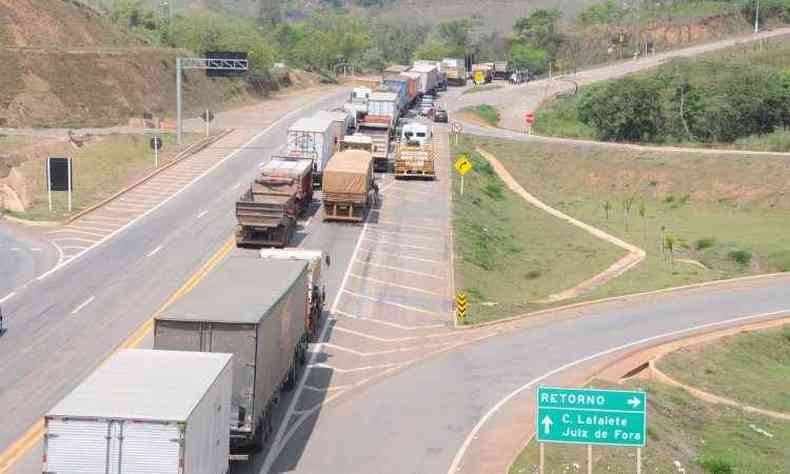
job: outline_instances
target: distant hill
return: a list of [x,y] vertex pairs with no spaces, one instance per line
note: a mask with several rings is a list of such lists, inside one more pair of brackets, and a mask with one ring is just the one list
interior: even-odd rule
[[[76,0],[0,0],[0,62],[3,66],[0,75],[0,127],[78,127],[126,124],[131,117],[141,118],[144,113],[172,117],[175,112],[175,57],[191,55],[188,51],[150,47],[147,43],[115,25],[97,9],[85,5]],[[209,79],[202,73],[189,73],[185,82],[185,103],[187,108],[200,109],[224,103],[233,91],[243,96],[246,92],[231,79]]]

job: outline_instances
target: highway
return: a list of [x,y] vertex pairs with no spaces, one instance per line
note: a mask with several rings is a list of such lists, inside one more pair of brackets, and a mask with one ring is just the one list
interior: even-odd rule
[[[233,465],[233,473],[457,473],[504,472],[532,431],[531,409],[536,384],[580,383],[590,371],[636,348],[732,325],[790,317],[789,275],[725,283],[565,309],[507,324],[471,329],[455,329],[451,321],[453,238],[450,223],[450,158],[448,137],[443,127],[436,127],[434,143],[440,151],[438,181],[395,181],[386,175],[380,184],[384,200],[364,225],[322,223],[316,215],[304,221],[294,245],[325,250],[333,259],[327,277],[329,307],[319,343],[312,345],[309,369],[278,407],[278,428],[266,450],[247,464]],[[291,114],[237,151],[228,149],[215,168],[131,224],[102,240],[58,269],[20,288],[13,281],[27,281],[23,272],[6,286],[13,295],[2,305],[9,314],[9,332],[0,339],[0,455],[14,461],[6,472],[0,456],[0,473],[40,473],[41,447],[35,428],[40,416],[135,332],[199,269],[226,250],[234,226],[233,207],[240,183],[249,180],[258,164],[283,144],[286,126],[301,116],[342,102],[337,94]],[[144,333],[138,345],[145,348],[151,341]],[[485,131],[495,136],[512,136],[513,132]]]
[[0,304],[14,296],[10,294],[21,286],[43,273],[56,264],[59,258],[56,248],[46,239],[41,237],[38,233],[0,217],[0,269],[2,269],[2,278],[0,278]]
[[[146,215],[77,258],[21,288],[13,286],[14,294],[3,305],[8,331],[0,340],[0,403],[4,407],[0,416],[0,452],[4,452],[16,442],[53,405],[154,314],[176,290],[228,241],[235,225],[233,205],[240,192],[238,182],[249,182],[259,164],[283,145],[287,126],[302,116],[343,102],[346,92],[316,102],[287,116],[240,150],[221,150],[229,159]],[[304,244],[324,249],[338,262],[347,261],[361,229],[353,226],[318,226],[316,219],[295,238],[305,238]],[[41,452],[40,444],[34,436],[8,472],[40,472]],[[334,274],[330,272],[328,289],[338,288]],[[3,273],[3,282],[10,288],[15,283]],[[254,121],[247,126],[258,134]]]

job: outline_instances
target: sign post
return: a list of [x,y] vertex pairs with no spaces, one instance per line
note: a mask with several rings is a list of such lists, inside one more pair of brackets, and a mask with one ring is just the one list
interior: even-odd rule
[[162,148],[162,140],[160,136],[155,136],[150,139],[150,146],[154,152],[155,160],[155,168],[158,168],[159,162],[158,156],[159,152]]
[[468,308],[468,300],[466,294],[462,293],[458,293],[456,299],[456,309],[457,319],[462,325],[466,320]]
[[210,137],[210,124],[211,122],[214,118],[214,114],[208,109],[207,108],[203,114],[201,114],[201,118],[205,121],[206,127],[206,137]]
[[[592,472],[592,445],[637,447],[637,472],[641,472],[641,449],[646,443],[646,393],[641,391],[632,391],[539,387],[537,391],[537,401],[538,409],[536,419],[537,440],[541,445],[541,453],[545,442],[580,444],[586,444],[588,457],[588,473]],[[543,462],[541,457],[541,472]]]
[[461,123],[457,122],[453,122],[452,126],[452,130],[454,137],[455,143],[457,146],[458,142],[459,136],[463,129],[463,127]]
[[532,124],[533,125],[535,121],[535,118],[533,112],[528,112],[525,114],[525,118],[527,126],[527,131],[528,135],[531,135]]
[[459,156],[454,165],[461,177],[460,190],[460,195],[463,196],[464,186],[464,175],[472,169],[472,165],[465,155]]
[[72,161],[70,158],[58,157],[47,157],[46,173],[48,196],[49,211],[52,212],[52,191],[68,191],[68,211],[72,212],[72,203],[73,175]]

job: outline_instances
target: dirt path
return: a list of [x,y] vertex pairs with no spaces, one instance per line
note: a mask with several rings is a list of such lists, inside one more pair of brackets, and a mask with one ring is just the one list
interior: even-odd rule
[[620,276],[644,260],[647,253],[642,249],[626,242],[599,229],[569,216],[554,208],[547,205],[526,191],[512,176],[495,156],[478,147],[477,151],[489,161],[499,176],[510,189],[534,206],[589,233],[593,236],[617,246],[625,250],[627,254],[604,271],[573,287],[551,295],[537,302],[541,303],[552,303],[573,298],[598,287]]

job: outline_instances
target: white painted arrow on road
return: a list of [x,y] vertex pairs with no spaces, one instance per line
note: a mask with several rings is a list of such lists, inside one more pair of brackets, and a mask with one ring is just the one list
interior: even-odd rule
[[640,400],[636,397],[633,397],[627,401],[627,404],[631,406],[632,408],[636,408],[641,404]]
[[541,423],[543,425],[544,429],[544,434],[548,434],[550,433],[550,429],[553,422],[548,416],[545,416]]

